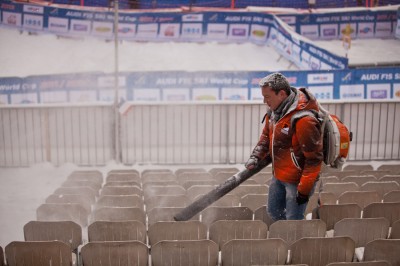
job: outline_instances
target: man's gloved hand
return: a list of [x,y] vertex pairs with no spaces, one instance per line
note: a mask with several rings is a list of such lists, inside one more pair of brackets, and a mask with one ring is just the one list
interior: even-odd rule
[[300,205],[301,205],[308,202],[309,198],[309,196],[308,195],[304,195],[297,191],[296,200],[297,204]]
[[259,160],[256,156],[252,155],[251,155],[247,162],[245,163],[245,167],[249,170],[253,169],[254,168],[258,165]]

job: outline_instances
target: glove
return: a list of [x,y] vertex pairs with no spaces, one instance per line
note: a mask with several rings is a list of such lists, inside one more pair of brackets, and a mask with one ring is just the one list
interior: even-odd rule
[[309,196],[308,195],[304,195],[297,191],[296,200],[297,204],[300,205],[307,203],[309,199]]
[[247,162],[245,163],[245,167],[249,170],[253,169],[254,168],[258,165],[259,160],[256,156],[252,155],[251,155]]

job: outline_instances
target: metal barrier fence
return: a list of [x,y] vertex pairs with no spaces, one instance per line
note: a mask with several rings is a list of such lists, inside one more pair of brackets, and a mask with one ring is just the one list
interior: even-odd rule
[[[261,120],[267,110],[263,104],[236,102],[234,103],[190,103],[174,104],[158,103],[134,104],[128,113],[120,116],[120,128],[115,130],[114,108],[109,105],[72,105],[15,106],[0,106],[0,166],[28,166],[36,163],[47,162],[57,165],[65,163],[72,163],[80,165],[103,165],[113,160],[119,161],[124,164],[232,164],[245,162],[258,139],[263,126]],[[348,161],[374,160],[400,160],[400,102],[389,101],[385,102],[376,102],[367,101],[354,103],[332,102],[321,104],[329,111],[338,115],[354,134]],[[115,156],[116,142],[120,145],[120,156]]]

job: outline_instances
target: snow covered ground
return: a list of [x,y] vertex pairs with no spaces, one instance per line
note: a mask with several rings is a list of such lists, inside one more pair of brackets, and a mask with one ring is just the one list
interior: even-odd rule
[[[174,70],[183,71],[270,71],[287,70],[291,63],[285,59],[281,58],[273,48],[268,46],[262,46],[249,43],[237,44],[201,43],[187,43],[165,42],[158,43],[142,42],[126,42],[119,43],[119,68],[120,72],[129,71],[170,71]],[[114,43],[92,38],[82,39],[72,39],[58,38],[53,35],[30,35],[26,32],[20,33],[18,31],[0,27],[0,77],[16,76],[21,77],[32,75],[41,75],[97,71],[109,73],[114,71]],[[293,65],[290,70],[298,70]]]
[[[273,47],[266,45],[261,46],[250,43],[236,44],[222,44],[213,42],[207,43],[192,43],[162,42],[158,43],[144,42],[130,42],[124,41],[119,44],[119,68],[120,72],[129,71],[263,71],[299,70],[286,59],[280,57]],[[82,39],[72,39],[58,38],[53,35],[30,35],[26,32],[21,33],[16,30],[5,28],[0,28],[0,77],[10,77],[14,76],[23,77],[31,75],[39,75],[99,71],[110,73],[114,72],[114,43],[92,38]],[[387,63],[386,64],[400,63],[400,40],[394,39],[366,39],[362,40],[353,40],[351,48],[348,53],[350,65]],[[323,48],[345,57],[346,52],[342,46],[342,41],[319,41],[315,43]]]

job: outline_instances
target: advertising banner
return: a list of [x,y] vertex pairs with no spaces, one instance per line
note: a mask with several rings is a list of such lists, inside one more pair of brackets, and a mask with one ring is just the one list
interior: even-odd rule
[[[342,69],[346,68],[348,64],[347,58],[339,56],[317,46],[298,34],[279,18],[273,15],[254,12],[219,12],[209,11],[193,13],[163,12],[126,12],[120,11],[118,15],[118,38],[122,40],[145,41],[190,41],[197,42],[212,41],[237,43],[246,42],[251,42],[262,45],[267,43],[271,45],[283,56],[304,70],[319,70]],[[114,38],[114,13],[110,11],[105,11],[73,9],[18,3],[7,1],[0,3],[1,25],[39,33],[50,33],[62,36],[83,37],[88,36],[110,40]],[[310,32],[316,28],[312,25],[301,33],[307,37],[312,37]],[[382,23],[380,27],[381,32],[385,32],[390,25]]]
[[[259,102],[263,100],[258,84],[259,80],[271,72],[197,72],[169,71],[167,72],[143,72],[121,73],[118,78],[118,101],[165,101],[174,102],[197,101],[255,101]],[[114,75],[101,73],[37,76],[22,78],[0,78],[0,104],[58,103],[76,103],[113,102],[115,95],[115,86]],[[400,67],[391,68],[357,69],[325,71],[282,71],[294,88],[307,87],[319,100],[344,100],[348,101],[367,100],[384,100],[391,99],[400,100]]]

